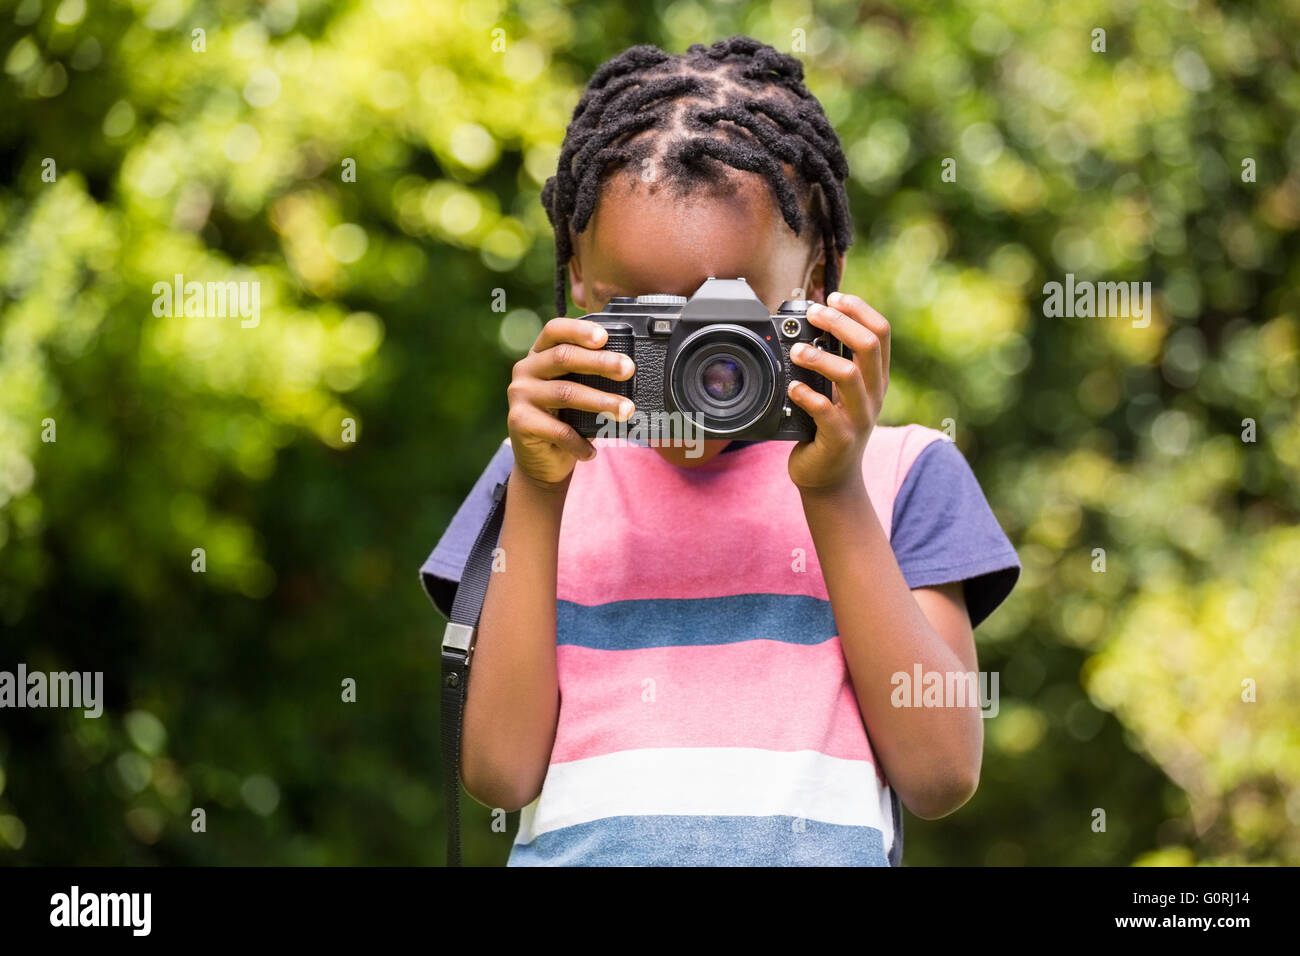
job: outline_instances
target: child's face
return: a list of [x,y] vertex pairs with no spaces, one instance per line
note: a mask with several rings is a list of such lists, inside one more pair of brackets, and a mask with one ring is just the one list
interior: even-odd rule
[[[643,182],[635,175],[613,176],[601,191],[594,214],[585,231],[575,237],[570,276],[573,300],[588,313],[602,311],[612,297],[656,293],[691,296],[708,277],[729,278],[744,277],[759,299],[774,313],[783,300],[800,297],[825,302],[822,245],[810,220],[802,237],[795,235],[784,221],[766,180],[753,173],[732,174],[728,188],[703,188],[686,197],[677,197],[668,186]],[[723,449],[728,440],[707,440],[701,457],[685,458],[686,448],[662,447],[655,449],[669,462],[686,466],[702,464]]]

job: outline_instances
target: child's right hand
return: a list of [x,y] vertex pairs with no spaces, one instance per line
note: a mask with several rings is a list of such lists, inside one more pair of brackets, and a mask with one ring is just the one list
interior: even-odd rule
[[579,383],[556,378],[571,373],[596,374],[618,382],[630,378],[635,368],[632,359],[624,354],[602,350],[608,334],[600,324],[587,319],[560,317],[547,322],[528,354],[515,364],[508,392],[509,406],[507,423],[515,464],[530,478],[543,486],[562,484],[569,476],[577,460],[594,458],[597,449],[585,438],[555,415],[554,409],[569,408],[603,412],[623,422],[635,411],[631,400]]

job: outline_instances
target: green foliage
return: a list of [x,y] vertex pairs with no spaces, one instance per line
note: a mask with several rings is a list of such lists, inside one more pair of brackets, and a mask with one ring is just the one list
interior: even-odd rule
[[[553,248],[539,194],[586,76],[607,57],[638,41],[675,49],[742,31],[798,53],[848,152],[857,235],[843,283],[893,320],[895,344],[887,420],[940,426],[948,418],[1026,566],[1016,593],[978,632],[982,668],[1002,673],[1002,713],[989,722],[983,783],[970,805],[941,823],[907,822],[908,863],[1300,862],[1299,654],[1300,224],[1300,8],[1275,0],[1230,8],[1191,0],[1147,4],[909,3],[895,10],[837,0],[741,4],[416,0],[90,4],[75,0],[0,4],[0,144],[0,669],[103,670],[108,706],[97,721],[66,711],[5,711],[0,726],[0,860],[24,863],[437,863],[444,852],[435,690],[439,625],[414,572],[502,436],[508,369],[548,314]],[[1090,281],[1151,281],[1152,320],[1045,317],[1043,285],[1071,274]],[[155,283],[257,279],[260,319],[157,315]],[[464,825],[468,861],[502,862],[508,840],[472,802]],[[207,809],[207,833],[191,832],[192,808]],[[1092,832],[1093,808],[1106,809],[1107,832]],[[344,679],[356,680],[357,702],[341,701]]]

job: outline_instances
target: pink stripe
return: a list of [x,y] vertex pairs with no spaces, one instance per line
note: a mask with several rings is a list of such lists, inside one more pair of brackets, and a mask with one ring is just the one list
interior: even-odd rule
[[[630,599],[719,597],[743,593],[806,595],[827,601],[828,595],[797,488],[789,478],[787,464],[792,442],[767,442],[720,455],[692,469],[669,465],[652,449],[598,442],[600,451],[594,461],[577,463],[567,499],[560,533],[558,598],[587,605]],[[876,427],[863,458],[864,479],[879,520],[889,534],[895,497],[917,455],[942,433],[918,425],[899,428]]]
[[817,645],[793,645],[764,639],[731,644],[608,651],[561,644],[557,649],[561,707],[551,763],[567,762],[630,749],[674,747],[748,747],[780,751],[811,750],[838,758],[875,762],[837,637]]

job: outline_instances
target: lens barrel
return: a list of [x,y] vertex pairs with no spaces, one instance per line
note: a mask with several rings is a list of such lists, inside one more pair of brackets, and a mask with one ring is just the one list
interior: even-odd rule
[[687,337],[675,353],[668,374],[671,397],[677,411],[692,414],[708,432],[721,435],[739,432],[757,422],[771,407],[780,377],[780,365],[769,347],[751,330],[739,325],[713,324],[701,328]]

